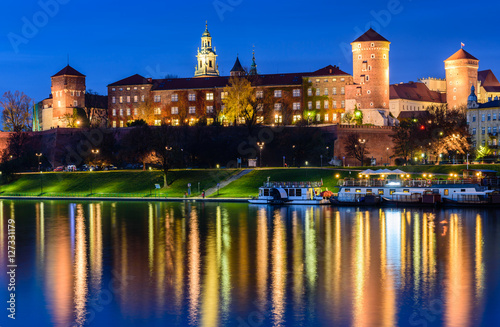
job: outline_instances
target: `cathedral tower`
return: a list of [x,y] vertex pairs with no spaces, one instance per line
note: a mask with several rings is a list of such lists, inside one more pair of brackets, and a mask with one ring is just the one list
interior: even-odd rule
[[212,46],[212,38],[208,30],[208,24],[206,24],[206,28],[201,38],[201,49],[202,50],[198,49],[197,60],[197,65],[195,69],[195,77],[219,76],[218,66],[216,62],[216,58],[217,56],[215,50]]
[[461,106],[467,105],[468,98],[472,86],[476,86],[478,77],[478,66],[479,60],[461,48],[460,50],[444,61],[445,63],[446,76],[447,94],[447,103],[449,109],[455,109]]

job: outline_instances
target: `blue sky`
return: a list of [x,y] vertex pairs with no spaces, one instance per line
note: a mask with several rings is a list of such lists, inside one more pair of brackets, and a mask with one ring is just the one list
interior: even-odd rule
[[391,83],[405,82],[427,76],[444,77],[444,60],[460,48],[460,42],[466,43],[465,49],[480,60],[480,69],[491,69],[500,76],[500,43],[498,24],[499,2],[491,2],[407,0],[373,1],[270,1],[252,0],[161,1],[51,0],[2,1],[0,13],[0,92],[19,90],[38,101],[48,96],[50,89],[50,77],[66,65],[68,53],[72,66],[87,76],[87,88],[105,95],[107,91],[106,85],[136,73],[149,77],[160,78],[167,74],[189,77],[193,77],[196,51],[207,20],[218,54],[219,67],[222,74],[228,74],[238,53],[243,66],[249,66],[254,45],[259,72],[264,73],[311,71],[332,64],[351,74],[352,67],[348,50],[349,43],[371,26],[391,41],[390,74]]

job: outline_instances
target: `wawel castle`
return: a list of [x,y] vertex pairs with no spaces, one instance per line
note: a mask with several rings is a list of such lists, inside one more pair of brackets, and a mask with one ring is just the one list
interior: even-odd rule
[[[255,55],[247,72],[237,57],[229,76],[220,76],[216,50],[207,26],[202,35],[193,77],[154,79],[136,74],[108,85],[108,106],[103,105],[101,110],[107,110],[108,127],[120,128],[135,120],[143,119],[154,125],[193,125],[201,122],[210,124],[217,120],[224,121],[224,97],[228,95],[224,90],[232,76],[246,76],[251,82],[257,97],[266,98],[265,105],[258,107],[257,122],[263,124],[279,124],[292,125],[303,120],[313,124],[340,124],[345,113],[352,112],[357,108],[363,112],[364,122],[380,126],[393,126],[397,120],[424,110],[430,106],[447,104],[450,109],[466,105],[473,85],[480,102],[492,101],[500,96],[500,84],[490,69],[478,72],[479,60],[461,48],[444,62],[447,79],[427,78],[413,82],[390,85],[389,66],[390,42],[371,28],[351,43],[353,60],[352,75],[335,66],[330,65],[311,72],[272,74],[264,74],[258,71]],[[46,130],[59,127],[68,127],[63,117],[72,114],[75,107],[85,107],[85,76],[69,65],[52,77],[51,96],[40,103],[41,114],[36,113],[38,130]],[[152,108],[146,120],[144,107]]]

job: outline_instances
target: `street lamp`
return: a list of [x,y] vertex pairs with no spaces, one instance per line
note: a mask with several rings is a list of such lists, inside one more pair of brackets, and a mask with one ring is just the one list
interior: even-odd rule
[[292,145],[293,155],[293,166],[295,166],[295,150],[296,146],[294,145]]
[[364,146],[366,142],[366,140],[364,139],[360,139],[358,140],[361,145],[360,144],[361,151],[360,149],[361,159],[361,166],[365,165],[364,164]]
[[36,153],[36,155],[38,158],[38,170],[40,173],[41,169],[41,159],[42,153]]
[[389,160],[389,147],[386,148],[387,154],[387,165],[388,167],[390,163]]
[[320,155],[321,169],[322,167],[322,163],[323,155]]
[[40,191],[40,196],[42,196],[43,192],[43,174],[41,170],[40,173],[40,187],[41,193]]
[[265,144],[264,142],[257,142],[257,147],[258,145],[260,151],[259,164],[260,169],[262,166],[262,150]]

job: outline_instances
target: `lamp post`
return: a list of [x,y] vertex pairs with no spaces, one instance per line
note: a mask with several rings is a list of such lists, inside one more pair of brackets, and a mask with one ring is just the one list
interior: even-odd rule
[[[92,170],[91,168],[90,177],[91,175],[90,182],[91,180],[90,187],[90,196],[92,196],[93,192],[93,177]],[[99,149],[92,149],[91,151],[94,156],[94,161],[96,161],[97,154],[99,153]]]
[[152,168],[150,165],[149,170],[150,173],[148,174],[149,178],[149,183],[150,195],[151,198],[152,194]]
[[361,166],[364,166],[364,152],[366,140],[364,139],[359,139],[360,146],[361,162]]
[[322,164],[323,155],[320,155],[320,161],[321,169],[323,167]]
[[387,166],[391,165],[390,164],[389,159],[389,147],[387,147],[386,149],[387,153],[386,151],[387,155]]
[[292,145],[293,157],[293,166],[295,166],[295,158],[296,154],[295,156],[295,150],[296,146],[294,145]]
[[259,162],[259,167],[262,168],[262,150],[264,146],[265,143],[263,142],[257,142],[257,146],[259,146],[260,153]]
[[469,168],[469,153],[467,153],[467,171]]
[[42,153],[36,153],[36,155],[38,158],[38,170],[40,173],[41,169],[41,159]]
[[44,172],[40,171],[40,188],[41,192],[40,193],[40,197],[43,193],[43,173]]

